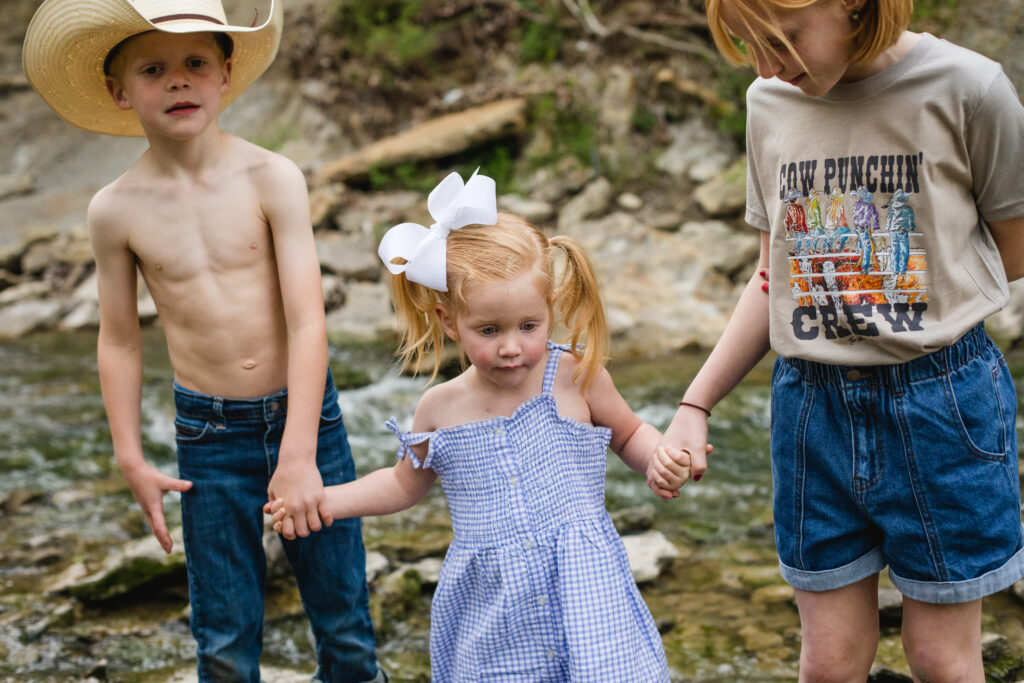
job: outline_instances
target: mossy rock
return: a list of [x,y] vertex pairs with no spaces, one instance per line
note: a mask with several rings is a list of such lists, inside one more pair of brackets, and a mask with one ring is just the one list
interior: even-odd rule
[[163,562],[146,557],[135,557],[127,560],[115,568],[105,572],[101,575],[68,588],[68,594],[84,602],[102,602],[125,596],[143,589],[184,581],[186,572],[183,556],[180,562]]

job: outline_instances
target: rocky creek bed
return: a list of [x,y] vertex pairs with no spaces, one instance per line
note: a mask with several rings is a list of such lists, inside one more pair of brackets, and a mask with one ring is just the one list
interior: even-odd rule
[[[193,645],[187,626],[188,604],[182,553],[163,556],[152,540],[113,461],[95,373],[92,333],[34,335],[0,345],[0,417],[6,432],[0,458],[0,680],[37,681],[194,681]],[[635,575],[662,633],[676,681],[796,680],[800,633],[792,591],[780,578],[773,548],[767,439],[769,363],[765,362],[714,413],[711,436],[716,446],[712,471],[698,484],[689,484],[676,501],[660,501],[648,492],[642,480],[610,455],[607,502],[629,547]],[[430,680],[427,652],[430,598],[451,532],[443,497],[437,486],[424,503],[405,513],[363,520],[381,661],[398,682]],[[333,346],[332,365],[343,388],[341,400],[359,470],[364,473],[392,461],[395,442],[382,423],[391,414],[408,419],[423,383],[394,374],[387,348],[377,345]],[[296,590],[281,560],[278,542],[268,533],[270,566],[264,660],[266,681],[305,681],[314,667],[312,648]],[[670,418],[679,383],[694,372],[703,354],[678,354],[650,362],[631,362],[612,366],[617,382],[645,419],[663,427]],[[990,681],[1012,681],[1024,676],[1024,586],[985,600],[986,661]],[[147,373],[143,399],[147,454],[159,466],[174,471],[170,372],[158,327],[146,332]],[[900,598],[884,578],[880,594],[883,635],[872,681],[910,681],[899,643]],[[1024,376],[1024,355],[1010,355],[1017,376]],[[176,525],[176,502],[169,497],[166,504],[171,525]]]

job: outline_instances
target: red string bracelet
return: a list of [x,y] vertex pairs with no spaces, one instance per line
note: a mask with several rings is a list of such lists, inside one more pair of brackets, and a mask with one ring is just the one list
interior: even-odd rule
[[679,406],[686,406],[694,408],[699,410],[705,413],[709,418],[711,415],[711,411],[704,407],[696,404],[688,402],[684,400],[679,402]]

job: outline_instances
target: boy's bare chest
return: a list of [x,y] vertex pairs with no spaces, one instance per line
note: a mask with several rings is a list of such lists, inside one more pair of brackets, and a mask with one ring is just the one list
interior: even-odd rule
[[141,212],[130,228],[130,246],[148,280],[153,278],[169,281],[188,280],[205,275],[228,276],[272,265],[274,257],[270,230],[262,216],[253,208],[244,209],[237,205],[223,206],[200,203],[174,206],[160,205]]

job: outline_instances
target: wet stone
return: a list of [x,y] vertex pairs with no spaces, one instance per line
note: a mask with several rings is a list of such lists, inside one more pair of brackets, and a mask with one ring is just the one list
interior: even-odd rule
[[883,587],[878,590],[879,619],[881,628],[898,628],[902,620],[902,594],[896,589]]
[[781,585],[765,586],[757,589],[752,593],[751,598],[752,602],[762,604],[780,604],[791,603],[795,604],[794,589],[786,584]]
[[874,666],[871,670],[867,682],[870,683],[912,683],[913,679],[909,676],[886,666]]
[[758,627],[753,625],[749,625],[739,630],[739,634],[743,639],[745,649],[754,652],[782,646],[784,641],[780,634],[765,631]]
[[626,508],[611,513],[612,521],[620,535],[634,534],[649,530],[654,526],[655,518],[655,510],[653,505],[646,504],[638,506]]
[[0,502],[0,507],[6,514],[17,514],[25,507],[39,501],[43,498],[43,494],[37,491],[19,490],[15,490]]

